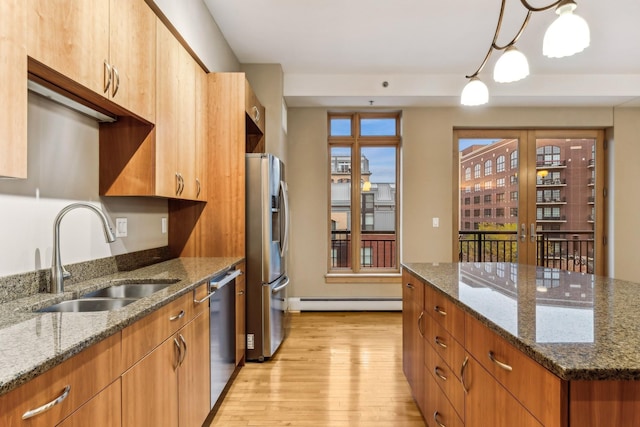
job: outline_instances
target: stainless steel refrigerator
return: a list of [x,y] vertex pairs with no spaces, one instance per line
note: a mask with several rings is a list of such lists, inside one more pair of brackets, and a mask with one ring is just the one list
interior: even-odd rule
[[284,176],[284,164],[276,157],[270,154],[246,154],[246,332],[247,340],[246,361],[263,361],[273,356],[286,336],[287,314],[287,287],[289,283],[286,266],[286,257],[289,234],[289,216],[287,187]]

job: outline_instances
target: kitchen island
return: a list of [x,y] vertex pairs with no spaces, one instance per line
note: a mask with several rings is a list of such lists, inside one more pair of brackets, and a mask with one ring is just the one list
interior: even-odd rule
[[403,273],[404,355],[405,370],[417,402],[430,425],[448,425],[640,426],[640,284],[549,268],[503,263],[405,263]]

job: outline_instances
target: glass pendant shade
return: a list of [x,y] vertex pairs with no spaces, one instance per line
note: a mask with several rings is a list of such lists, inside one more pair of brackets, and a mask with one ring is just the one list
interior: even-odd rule
[[573,55],[582,51],[590,45],[590,31],[587,22],[581,17],[574,14],[576,5],[572,0],[556,8],[556,12],[559,16],[549,27],[545,34],[543,42],[543,54],[548,57],[553,58],[559,58]]
[[474,106],[485,104],[487,103],[489,98],[489,94],[487,86],[479,79],[476,77],[472,77],[463,89],[461,96],[461,105]]
[[494,68],[493,77],[496,82],[503,83],[515,82],[529,76],[529,65],[526,56],[514,46],[509,46],[497,61]]

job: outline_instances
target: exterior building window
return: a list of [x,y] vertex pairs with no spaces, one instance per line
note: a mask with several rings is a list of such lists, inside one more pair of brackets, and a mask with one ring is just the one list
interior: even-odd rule
[[510,194],[510,200],[514,201],[518,200],[518,191],[511,191]]
[[481,166],[480,164],[476,164],[474,167],[474,178],[476,178],[476,179],[481,177]]
[[492,201],[492,195],[490,194],[488,194],[484,196],[484,203],[491,203]]
[[471,168],[466,168],[465,171],[465,181],[470,181],[471,179]]
[[484,165],[484,175],[487,176],[492,174],[492,162],[491,160],[487,160]]
[[469,208],[468,210],[467,208],[464,212],[464,216],[466,217],[470,217],[471,215]]
[[505,170],[505,156],[503,155],[499,155],[496,161],[496,171],[497,173],[504,172]]
[[465,189],[465,193],[469,193],[471,192],[471,188],[470,186],[466,186]]
[[559,165],[561,164],[561,152],[560,147],[552,145],[545,146],[536,148],[536,163],[538,166]]
[[469,223],[468,221],[464,223],[464,227],[467,231],[469,229],[471,225],[470,226],[470,221]]
[[401,134],[400,130],[401,114],[397,113],[328,113],[328,142],[330,165],[330,213],[328,264],[328,273],[369,274],[399,272],[398,255],[400,244],[398,231],[398,222],[401,215],[398,200],[398,194]]
[[505,200],[505,193],[497,193],[496,196],[496,202],[504,202]]
[[484,189],[487,190],[492,189],[492,181],[486,181],[484,185]]
[[513,207],[511,208],[510,209],[510,216],[513,217],[517,217],[518,215],[518,208]]
[[518,169],[518,151],[513,151],[510,155],[510,169],[514,170],[517,169]]
[[489,209],[484,209],[484,217],[489,218],[492,216],[492,209],[488,208]]
[[479,209],[474,209],[474,217],[480,217],[481,210]]
[[474,186],[474,191],[477,192],[481,191],[481,185],[478,183],[477,182]]
[[517,174],[516,176],[515,174],[510,176],[510,184],[512,185],[516,185],[518,182]]
[[466,197],[464,200],[464,205],[470,205],[471,201],[470,197]]
[[504,187],[505,187],[505,178],[499,178],[496,180],[496,184],[497,188]]
[[496,212],[496,217],[497,217],[501,218],[505,216],[505,209],[503,208],[496,208],[495,214]]
[[474,196],[474,204],[478,204],[480,203],[481,197],[479,196]]

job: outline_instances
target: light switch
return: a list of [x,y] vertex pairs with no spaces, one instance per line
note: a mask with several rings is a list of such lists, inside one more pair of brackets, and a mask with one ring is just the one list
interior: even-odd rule
[[438,217],[434,217],[433,219],[432,217],[432,225],[434,228],[438,228],[439,226],[439,219]]
[[166,235],[168,226],[167,222],[167,218],[166,217],[162,217],[161,220],[161,233]]
[[116,218],[116,237],[127,237],[128,229],[127,222],[127,218]]

